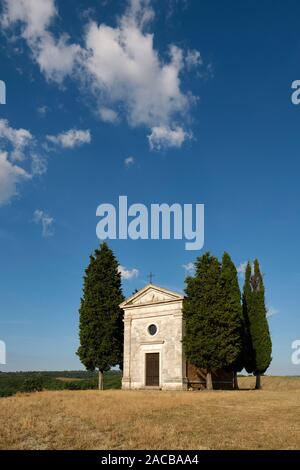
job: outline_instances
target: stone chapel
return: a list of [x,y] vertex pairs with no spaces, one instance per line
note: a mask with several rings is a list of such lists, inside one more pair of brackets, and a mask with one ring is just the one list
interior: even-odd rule
[[[184,296],[180,294],[152,284],[149,284],[125,300],[120,306],[124,311],[124,347],[123,368],[122,389],[131,389],[155,388],[167,390],[185,390],[189,388],[194,388],[198,389],[205,388],[205,372],[187,363],[185,359],[182,342],[184,331],[184,324],[182,310]],[[213,375],[214,388],[232,388],[233,383],[232,374],[217,370]]]

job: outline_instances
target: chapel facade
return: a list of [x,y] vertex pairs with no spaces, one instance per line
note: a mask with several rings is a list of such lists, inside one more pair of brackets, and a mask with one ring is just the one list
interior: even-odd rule
[[[182,310],[184,297],[178,293],[152,284],[149,284],[124,301],[120,306],[124,311],[124,347],[122,389],[141,389],[154,388],[166,390],[184,390],[192,388],[200,389],[205,388],[205,371],[187,363],[185,358],[182,341],[184,334],[184,323]],[[214,388],[227,388],[231,389],[233,385],[232,374],[224,371],[216,371],[213,375]]]

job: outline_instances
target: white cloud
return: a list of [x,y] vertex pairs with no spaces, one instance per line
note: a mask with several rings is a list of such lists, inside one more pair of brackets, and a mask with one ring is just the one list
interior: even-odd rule
[[4,10],[2,18],[2,27],[8,27],[17,22],[22,22],[23,25],[22,30],[22,35],[25,39],[29,40],[43,35],[45,31],[49,26],[53,18],[58,14],[55,5],[54,0],[3,0],[3,7]]
[[190,70],[195,67],[197,67],[203,64],[203,63],[200,52],[197,50],[188,50],[185,59],[186,65],[188,69],[189,70]]
[[240,274],[243,278],[244,277],[246,269],[248,262],[246,261],[242,263],[237,267],[237,271],[239,275]]
[[[249,261],[244,261],[246,262],[243,262],[236,268],[239,275],[243,278],[245,277],[245,273],[248,262]],[[251,263],[251,269],[252,275],[254,272],[254,263]]]
[[17,185],[24,180],[30,179],[30,175],[22,168],[19,166],[15,165],[8,160],[8,156],[7,152],[0,152],[0,205],[3,205],[9,202],[11,198],[18,194]]
[[[41,142],[34,138],[30,131],[22,128],[18,129],[11,127],[8,121],[4,119],[0,119],[0,205],[7,203],[12,198],[18,194],[18,185],[25,181],[44,174],[47,170],[47,154],[41,150]],[[55,136],[46,136],[49,141],[64,148],[73,148],[83,144],[91,142],[91,134],[89,130],[80,130],[73,129]],[[44,150],[48,148],[44,145]]]
[[178,126],[173,129],[169,127],[161,126],[151,128],[151,133],[148,137],[150,148],[153,150],[160,150],[171,147],[176,148],[180,148],[185,140],[191,139],[192,135],[189,133],[185,132],[182,128]]
[[90,130],[83,130],[71,129],[67,131],[56,135],[47,135],[47,140],[54,144],[61,146],[63,148],[74,148],[84,144],[87,144],[91,142],[91,135]]
[[[190,135],[183,130],[179,120],[184,120],[195,100],[191,93],[182,91],[181,75],[192,68],[201,64],[202,60],[199,52],[195,50],[185,51],[171,43],[168,48],[168,57],[163,59],[154,45],[154,35],[149,32],[149,27],[155,15],[150,0],[130,0],[124,14],[118,18],[117,23],[114,27],[91,20],[83,29],[84,34],[80,41],[82,45],[71,43],[70,38],[65,33],[58,36],[51,33],[50,28],[58,16],[58,12],[54,0],[3,0],[4,10],[2,17],[2,27],[11,28],[17,24],[21,23],[21,36],[27,43],[34,57],[46,79],[61,82],[68,74],[83,88],[91,94],[95,100],[100,118],[105,122],[116,123],[121,119],[120,110],[131,126],[144,126],[152,130],[153,137],[148,139],[152,149],[158,150],[169,146],[179,148]],[[157,133],[164,129],[164,137],[158,138]]]
[[[27,130],[22,128],[18,129],[12,128],[6,119],[0,119],[0,205],[8,203],[12,198],[18,194],[18,185],[24,181],[28,180],[32,177],[23,166],[20,166],[19,162],[25,163],[24,162],[35,144],[32,134]],[[18,165],[14,164],[18,161]]]
[[38,107],[38,109],[37,110],[39,115],[43,117],[44,117],[49,110],[49,107],[45,105]]
[[47,162],[46,158],[35,153],[34,152],[31,156],[31,174],[34,176],[40,176],[46,173],[47,169]]
[[124,161],[124,163],[126,167],[133,166],[135,164],[135,160],[134,157],[130,156],[131,157],[127,157]]
[[24,154],[25,148],[32,144],[33,144],[33,137],[31,133],[27,130],[22,128],[18,129],[13,129],[15,128],[10,127],[9,122],[5,119],[0,119],[0,149],[3,149],[3,144],[9,142],[12,147],[11,157],[13,160],[20,161],[25,158]]
[[267,310],[267,316],[266,314],[267,318],[268,318],[274,315],[276,315],[280,313],[279,310],[275,309],[275,308],[270,306]]
[[190,262],[181,266],[185,269],[186,273],[191,274],[193,274],[195,269],[195,266],[193,262]]
[[129,6],[123,18],[126,18],[130,22],[136,22],[142,29],[145,25],[153,20],[155,15],[152,7],[151,6],[151,0],[129,0]]
[[121,275],[122,278],[126,280],[129,280],[138,277],[139,273],[139,270],[135,268],[131,269],[132,270],[127,269],[123,266],[119,265],[118,270]]
[[1,20],[1,24],[3,28],[10,28],[19,23],[21,24],[21,37],[25,40],[41,70],[45,75],[47,79],[61,82],[67,74],[71,74],[74,67],[76,58],[80,51],[80,46],[75,44],[69,44],[69,40],[68,35],[63,34],[57,39],[50,33],[48,29],[52,22],[58,15],[54,0],[3,0],[3,14]]
[[43,37],[37,42],[33,49],[34,54],[42,72],[43,72],[48,80],[55,81],[59,83],[62,82],[66,75],[70,75],[72,72],[75,65],[76,58],[78,58],[81,50],[80,46],[75,44],[68,44],[69,37],[66,34],[62,35],[57,41],[50,33],[45,33]]
[[118,122],[118,114],[112,109],[104,107],[100,107],[99,110],[99,115],[102,121],[110,123],[114,123]]
[[[88,26],[86,37],[86,48],[89,52],[89,57],[85,60],[86,72],[91,81],[95,95],[100,96],[100,100],[104,98],[111,103],[111,107],[122,103],[128,122],[133,126],[143,125],[150,127],[157,125],[166,125],[172,123],[175,115],[187,112],[189,105],[189,97],[182,93],[180,87],[180,73],[184,66],[183,54],[182,50],[173,45],[169,47],[169,61],[163,63],[154,47],[152,34],[142,32],[143,31],[134,9],[129,9],[121,19],[116,29],[103,24],[97,25],[94,21]],[[142,24],[147,20],[143,19]]]
[[34,219],[33,219],[36,224],[40,224],[42,228],[42,233],[43,237],[47,238],[50,237],[54,235],[54,228],[53,226],[54,222],[54,218],[51,217],[46,213],[42,210],[35,210],[34,215]]

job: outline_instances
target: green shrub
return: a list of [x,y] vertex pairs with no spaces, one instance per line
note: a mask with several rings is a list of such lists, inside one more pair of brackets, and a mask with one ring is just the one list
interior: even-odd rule
[[35,392],[42,391],[43,389],[43,382],[41,377],[29,377],[25,379],[22,385],[21,390],[23,392]]

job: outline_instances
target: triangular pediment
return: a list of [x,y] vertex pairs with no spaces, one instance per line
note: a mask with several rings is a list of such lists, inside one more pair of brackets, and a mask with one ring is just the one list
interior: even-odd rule
[[123,308],[153,304],[182,300],[183,296],[177,293],[164,288],[159,287],[152,284],[150,284],[145,287],[124,301],[120,306]]

